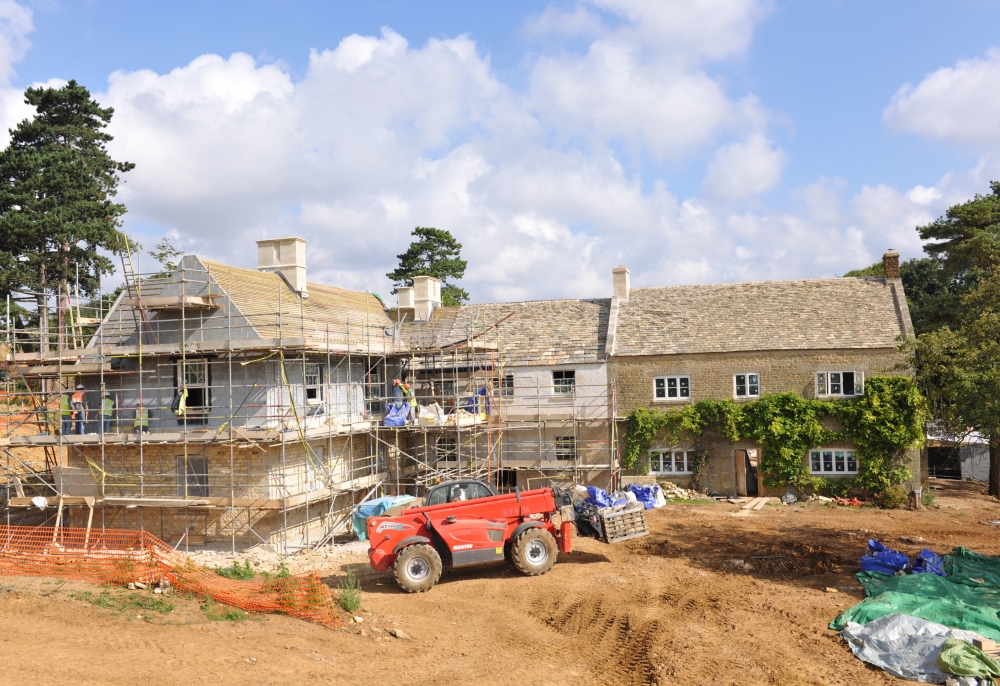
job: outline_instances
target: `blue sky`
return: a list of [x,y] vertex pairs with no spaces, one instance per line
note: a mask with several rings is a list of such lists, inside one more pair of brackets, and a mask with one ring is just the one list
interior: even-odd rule
[[121,193],[130,210],[125,228],[149,245],[165,234],[189,251],[253,267],[253,239],[292,232],[310,239],[310,280],[385,291],[385,276],[416,224],[450,229],[465,244],[470,266],[465,285],[477,300],[606,296],[614,264],[629,265],[636,285],[830,276],[875,260],[887,246],[919,256],[914,227],[999,178],[1000,54],[995,53],[1000,2],[768,2],[763,0],[515,2],[493,3],[415,2],[75,2],[48,0],[0,4],[0,29],[9,70],[0,116],[6,129],[26,114],[16,95],[28,85],[75,78],[116,109],[113,153],[138,164]]

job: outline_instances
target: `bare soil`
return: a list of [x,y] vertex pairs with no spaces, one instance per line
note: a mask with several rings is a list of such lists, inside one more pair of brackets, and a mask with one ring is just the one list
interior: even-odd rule
[[[937,507],[921,511],[887,511],[819,505],[769,506],[743,517],[730,504],[676,504],[648,513],[653,535],[614,546],[577,538],[576,549],[543,577],[527,578],[504,566],[445,573],[440,584],[425,595],[406,595],[397,588],[390,573],[371,572],[357,546],[349,555],[315,556],[294,566],[319,568],[334,588],[352,568],[363,582],[362,621],[333,630],[284,616],[257,616],[235,621],[219,618],[226,608],[217,605],[206,614],[201,599],[170,595],[172,609],[156,608],[140,593],[111,588],[100,601],[101,587],[46,579],[0,578],[0,683],[22,683],[179,685],[218,684],[533,684],[887,684],[897,680],[856,660],[827,623],[863,596],[852,576],[870,536],[913,555],[926,546],[943,553],[960,544],[988,554],[1000,554],[999,529],[984,522],[1000,518],[1000,502],[987,498],[981,485],[937,480]],[[409,638],[392,637],[392,629],[401,629]]]

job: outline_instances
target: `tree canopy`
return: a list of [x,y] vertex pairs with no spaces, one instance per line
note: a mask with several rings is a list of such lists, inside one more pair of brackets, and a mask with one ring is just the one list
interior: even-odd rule
[[398,255],[399,267],[386,275],[394,284],[393,294],[402,286],[413,286],[413,276],[431,276],[442,280],[442,305],[447,306],[457,306],[469,301],[469,293],[449,280],[460,280],[464,275],[468,263],[461,259],[460,253],[462,246],[449,231],[428,227],[416,227],[411,234],[415,239],[403,254]]
[[71,80],[62,88],[27,88],[24,102],[35,107],[36,114],[10,130],[11,142],[0,154],[0,287],[5,295],[15,291],[37,293],[41,326],[45,327],[47,305],[40,292],[53,292],[52,282],[60,283],[64,294],[71,276],[75,278],[78,268],[80,289],[84,295],[97,291],[100,277],[114,272],[111,260],[99,251],[118,251],[122,237],[118,230],[126,206],[114,201],[121,174],[132,169],[134,164],[112,160],[105,147],[113,138],[105,130],[115,110],[100,107],[86,88]]

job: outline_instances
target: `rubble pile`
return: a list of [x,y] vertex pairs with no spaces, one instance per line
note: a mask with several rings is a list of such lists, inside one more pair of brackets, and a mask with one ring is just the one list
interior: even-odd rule
[[694,490],[682,488],[671,482],[660,482],[659,484],[666,499],[705,499],[704,495]]

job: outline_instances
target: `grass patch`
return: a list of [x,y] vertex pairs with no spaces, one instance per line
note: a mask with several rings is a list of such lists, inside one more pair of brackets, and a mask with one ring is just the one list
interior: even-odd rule
[[250,615],[242,610],[226,605],[220,605],[215,603],[210,597],[206,596],[201,608],[206,617],[211,621],[244,621],[250,619]]
[[675,504],[712,504],[717,502],[709,498],[697,498],[693,499],[679,498],[666,498],[666,505]]
[[344,610],[350,613],[354,612],[360,607],[362,600],[362,594],[360,584],[353,571],[349,569],[345,580],[341,581],[337,601]]
[[209,568],[216,574],[225,578],[236,580],[253,580],[256,574],[249,560],[246,560],[242,567],[238,562],[234,562],[231,566]]
[[144,593],[122,593],[112,594],[110,588],[105,588],[99,595],[88,591],[78,592],[70,594],[72,598],[84,601],[99,607],[111,610],[118,614],[126,614],[130,615],[140,612],[166,614],[172,612],[175,608],[174,604],[163,597],[150,592]]
[[921,496],[921,505],[925,507],[933,507],[936,503],[936,499],[938,494],[934,491],[928,489],[923,492]]

